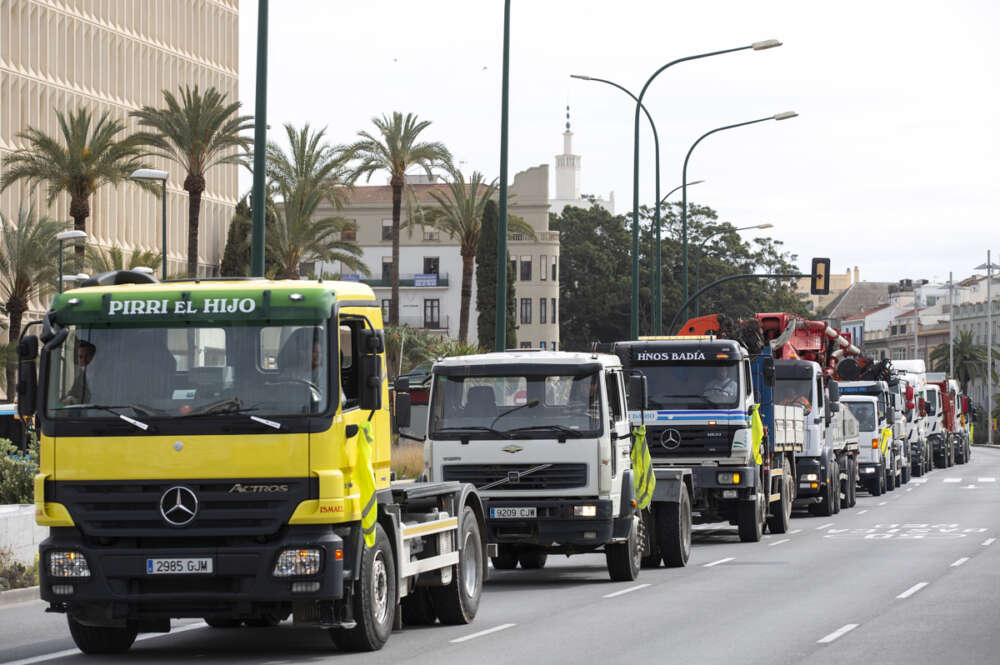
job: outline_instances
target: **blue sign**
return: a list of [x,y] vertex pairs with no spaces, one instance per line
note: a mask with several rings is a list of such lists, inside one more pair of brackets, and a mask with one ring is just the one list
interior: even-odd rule
[[438,286],[438,275],[433,273],[429,274],[414,274],[414,287],[434,287]]
[[361,278],[360,274],[343,274],[340,279],[343,281],[360,282]]

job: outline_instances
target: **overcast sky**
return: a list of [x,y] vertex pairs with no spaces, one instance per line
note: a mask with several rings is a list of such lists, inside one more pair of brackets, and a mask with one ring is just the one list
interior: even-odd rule
[[[582,155],[582,191],[604,197],[614,190],[618,214],[632,209],[632,105],[624,94],[606,85],[569,79],[572,72],[612,79],[636,92],[657,67],[680,57],[776,38],[785,46],[761,52],[745,51],[680,64],[662,73],[647,92],[646,105],[659,125],[663,192],[680,183],[683,157],[695,138],[715,127],[795,109],[801,117],[722,132],[705,140],[692,155],[688,178],[707,181],[689,189],[690,200],[716,208],[721,219],[739,226],[770,222],[773,234],[808,267],[808,256],[829,256],[838,272],[857,265],[864,280],[962,277],[985,260],[985,249],[1000,250],[998,110],[999,4],[985,0],[804,2],[800,0],[721,0],[695,2],[564,0],[512,0],[510,173],[548,162],[561,152],[565,105],[571,106],[575,153]],[[399,109],[433,121],[425,138],[445,142],[465,171],[480,170],[491,178],[498,176],[503,0],[273,0],[270,4],[268,121],[272,138],[283,139],[282,123],[325,125],[332,143],[348,142],[377,115]],[[248,114],[254,110],[257,2],[240,2],[240,96]],[[643,126],[640,201],[653,202],[652,140]],[[250,176],[241,176],[241,187],[249,190]]]

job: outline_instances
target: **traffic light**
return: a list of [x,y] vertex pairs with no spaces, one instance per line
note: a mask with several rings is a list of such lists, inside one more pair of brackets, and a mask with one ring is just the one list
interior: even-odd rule
[[830,291],[829,279],[830,269],[830,258],[812,258],[811,281],[810,291],[812,295],[828,295]]

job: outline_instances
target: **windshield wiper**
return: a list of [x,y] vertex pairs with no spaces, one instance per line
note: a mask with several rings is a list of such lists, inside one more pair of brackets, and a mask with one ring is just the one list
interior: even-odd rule
[[497,437],[504,438],[510,438],[507,432],[501,432],[491,427],[481,426],[454,426],[452,427],[445,427],[434,431],[432,435],[448,432],[457,432],[461,431],[470,432],[484,432],[496,435]]
[[153,415],[152,412],[138,405],[109,405],[87,404],[79,404],[60,407],[55,410],[75,410],[92,409],[105,411],[114,415],[120,419],[144,431],[148,431],[151,427],[148,424],[120,413],[117,409],[130,408],[139,413],[144,413],[147,415]]
[[498,420],[513,413],[525,408],[533,408],[539,405],[540,401],[536,398],[534,398],[521,405],[515,407],[506,412],[503,413],[496,416],[491,423],[490,428],[494,426]]
[[575,438],[580,438],[584,437],[584,433],[578,430],[558,424],[545,424],[541,425],[524,426],[505,431],[510,434],[520,433],[534,431],[556,431]]
[[[210,405],[199,412],[180,415],[176,418],[191,418],[222,415],[248,414],[261,409],[256,406],[244,407],[238,398],[227,400]],[[254,415],[250,415],[249,419],[257,423],[265,425],[274,429],[281,429],[281,423]]]

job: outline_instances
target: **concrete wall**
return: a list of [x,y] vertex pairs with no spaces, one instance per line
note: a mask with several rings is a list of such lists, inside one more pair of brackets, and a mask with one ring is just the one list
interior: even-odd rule
[[35,509],[33,504],[26,505],[0,505],[0,549],[12,549],[15,558],[26,563],[30,563],[34,561],[38,548],[38,544],[48,536],[49,528],[37,526],[35,522]]

